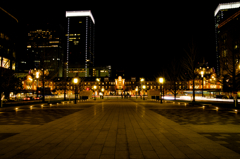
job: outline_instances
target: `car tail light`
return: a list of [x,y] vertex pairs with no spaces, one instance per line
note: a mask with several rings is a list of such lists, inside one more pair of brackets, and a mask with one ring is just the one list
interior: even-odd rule
[[26,98],[29,100],[30,100],[30,98]]

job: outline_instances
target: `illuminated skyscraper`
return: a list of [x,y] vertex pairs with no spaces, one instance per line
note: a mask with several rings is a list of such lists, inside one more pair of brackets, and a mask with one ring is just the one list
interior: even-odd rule
[[[85,77],[90,77],[93,75],[93,71],[95,52],[94,48],[95,44],[95,21],[90,10],[87,11],[66,11],[67,25],[67,32],[66,34],[67,38],[67,42],[66,67],[65,69],[66,73],[67,78],[68,77],[70,76],[69,72],[69,68],[83,68],[79,73],[85,72]],[[78,75],[78,72],[76,70],[76,75]]]
[[220,31],[219,28],[219,24],[224,20],[230,16],[239,9],[240,5],[240,2],[233,2],[229,3],[225,3],[219,4],[214,13],[215,23],[215,36],[216,52],[217,67],[216,70],[218,77],[220,72],[219,59],[220,55],[219,54],[219,35]]
[[62,26],[58,24],[52,23],[39,23],[35,24],[27,24],[26,31],[25,36],[26,34],[26,43],[27,41],[25,55],[19,58],[20,63],[19,64],[19,72],[27,72],[31,69],[41,69],[43,68],[48,70],[49,72],[49,77],[62,77],[63,71],[63,57],[64,53],[63,44],[64,31]]

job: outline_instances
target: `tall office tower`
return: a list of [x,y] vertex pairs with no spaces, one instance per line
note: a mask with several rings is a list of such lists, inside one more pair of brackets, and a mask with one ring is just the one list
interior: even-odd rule
[[[70,76],[69,72],[69,68],[81,69],[81,74],[83,70],[85,74],[85,77],[92,77],[93,73],[93,71],[95,52],[94,48],[95,46],[95,21],[90,10],[86,11],[66,11],[67,25],[67,41],[66,68],[66,76],[68,77]],[[79,76],[77,72],[76,74],[78,76]]]
[[15,71],[16,55],[16,47],[17,37],[18,31],[17,33],[18,27],[18,20],[12,15],[8,12],[2,8],[0,6],[0,15],[1,19],[0,32],[0,71],[1,75],[0,76],[2,76],[3,72],[8,72],[11,70]]
[[219,4],[214,13],[215,25],[215,36],[216,52],[216,59],[217,65],[216,70],[218,77],[220,73],[219,56],[219,35],[220,31],[219,28],[219,24],[234,13],[240,6],[240,2],[232,2],[230,3],[225,3]]
[[26,36],[26,56],[22,56],[19,65],[19,72],[27,72],[31,69],[41,69],[43,68],[48,70],[49,72],[49,77],[62,77],[63,71],[63,61],[64,49],[63,47],[64,31],[62,26],[58,24],[50,23],[47,23],[43,24],[29,24],[27,25]]

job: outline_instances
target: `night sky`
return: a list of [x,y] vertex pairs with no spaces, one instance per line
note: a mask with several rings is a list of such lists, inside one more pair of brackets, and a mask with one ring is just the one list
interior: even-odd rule
[[230,1],[213,1],[194,1],[190,2],[180,1],[176,2],[172,1],[157,3],[146,3],[146,1],[133,3],[118,1],[110,3],[100,1],[96,2],[87,3],[80,1],[67,1],[63,3],[57,0],[55,4],[47,1],[32,1],[28,3],[20,1],[13,3],[8,2],[0,5],[3,8],[16,17],[22,24],[26,23],[30,23],[34,21],[53,21],[58,22],[65,26],[65,11],[78,10],[91,10],[95,20],[96,34],[95,33],[96,41],[95,53],[97,65],[112,65],[112,69],[124,69],[129,76],[134,75],[142,76],[151,75],[157,75],[159,71],[163,68],[167,62],[171,60],[174,56],[183,54],[183,50],[191,40],[193,38],[198,48],[198,53],[205,57],[205,61],[208,62],[210,67],[216,67],[215,56],[215,45],[214,22],[214,12],[219,3],[225,3]]

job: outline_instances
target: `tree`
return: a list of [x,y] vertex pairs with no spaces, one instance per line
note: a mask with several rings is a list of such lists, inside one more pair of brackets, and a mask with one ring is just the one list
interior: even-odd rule
[[192,93],[193,94],[192,101],[194,104],[195,100],[195,79],[196,75],[194,71],[195,71],[196,65],[197,53],[197,49],[196,45],[193,40],[188,44],[188,50],[184,49],[185,53],[185,54],[182,61],[181,66],[182,64],[183,69],[186,74],[184,74],[184,78],[187,80],[192,80],[193,84],[191,85],[193,86]]
[[171,62],[170,61],[167,68],[170,70],[164,72],[165,75],[169,82],[170,86],[169,88],[172,93],[174,96],[174,100],[176,100],[176,97],[178,93],[179,88],[178,90],[177,85],[178,87],[177,83],[183,79],[183,75],[181,74],[183,74],[180,60],[179,58],[175,56]]

